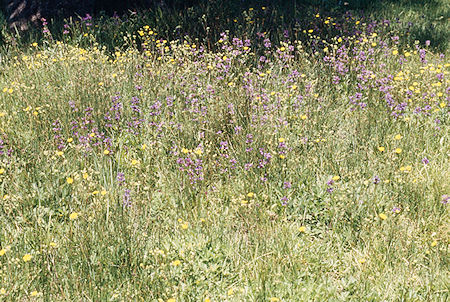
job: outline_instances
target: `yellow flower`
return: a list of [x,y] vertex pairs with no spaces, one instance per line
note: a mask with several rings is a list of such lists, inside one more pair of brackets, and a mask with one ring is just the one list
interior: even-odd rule
[[247,197],[252,198],[254,197],[254,193],[253,192],[249,192],[247,195]]
[[31,260],[32,259],[32,255],[28,254],[25,254],[22,259],[23,259],[24,262],[27,262]]
[[[0,112],[0,117],[2,117],[6,115],[6,113],[4,112]],[[442,103],[441,102],[441,104],[442,104]],[[445,103],[444,102],[444,104],[445,104]]]
[[88,177],[88,173],[83,173],[83,179],[87,179]]
[[107,193],[107,191],[105,190],[103,190],[100,192],[102,196],[106,195]]
[[145,150],[147,146],[148,145],[144,144],[141,146],[141,150]]
[[64,154],[63,151],[58,151],[57,150],[56,155],[61,156]]
[[181,225],[181,229],[185,230],[188,229],[189,224],[187,223],[189,222],[186,222]]
[[69,143],[73,142],[73,138],[68,138],[67,141]]
[[181,261],[179,260],[175,260],[171,262],[172,267],[173,266],[177,266],[181,265]]
[[0,175],[3,174],[4,174],[5,170],[4,168],[0,168]]
[[208,298],[205,298],[204,302],[210,302],[212,301]]
[[383,213],[380,213],[379,215],[380,219],[384,220],[387,219],[387,215]]
[[68,184],[72,184],[74,182],[73,178],[69,177],[68,178],[67,176],[66,181]]
[[300,233],[305,233],[306,231],[306,227],[304,226],[300,226],[298,230]]
[[378,146],[378,150],[381,152],[384,152],[385,151],[385,147],[380,146],[379,148]]
[[6,249],[1,249],[0,252],[0,256],[2,256],[6,254]]
[[0,289],[0,294],[5,295],[6,294],[6,290],[3,288]]
[[279,138],[279,142],[281,143],[285,142],[285,138]]
[[435,240],[431,243],[431,247],[435,247],[437,245],[437,241]]
[[69,217],[70,220],[76,220],[77,219],[79,214],[76,212],[74,212],[70,214]]
[[35,290],[36,291],[32,291],[30,295],[33,297],[37,296],[38,294],[39,293]]
[[106,155],[110,154],[110,151],[106,149],[106,150],[103,151],[103,154]]
[[332,179],[334,181],[338,181],[340,178],[340,176],[333,176]]
[[233,295],[234,291],[232,288],[230,289],[229,289],[227,293],[229,297],[230,296]]
[[403,137],[399,134],[395,135],[394,139],[397,140],[403,139],[401,138]]
[[280,300],[280,299],[275,297],[271,297],[270,300],[270,302],[279,302]]
[[166,301],[169,302],[176,302],[175,298],[170,298]]
[[396,50],[392,51],[392,53],[393,55],[397,55],[398,54],[398,50]]
[[50,245],[52,247],[57,247],[57,243],[55,242],[50,242],[49,246]]
[[397,154],[398,154],[402,153],[402,149],[400,148],[396,148],[394,152]]
[[300,117],[302,120],[306,120],[307,119],[307,115],[302,115]]

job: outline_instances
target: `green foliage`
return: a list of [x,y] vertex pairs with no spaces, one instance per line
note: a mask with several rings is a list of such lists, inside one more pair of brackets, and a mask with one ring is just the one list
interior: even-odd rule
[[[389,10],[370,8],[372,17],[334,12],[328,14],[315,8],[295,12],[286,6],[242,8],[224,2],[201,3],[198,9],[176,14],[161,9],[152,14],[133,14],[122,20],[101,16],[96,19],[49,24],[50,32],[30,32],[28,38],[5,34],[5,41],[17,41],[3,49],[0,79],[0,300],[10,301],[209,301],[444,301],[448,298],[449,90],[449,60],[425,43],[431,36],[415,41],[413,31],[402,33],[404,21],[387,26],[380,24]],[[221,18],[235,13],[237,22],[204,18],[201,12],[215,8]],[[417,9],[402,8],[400,17]],[[307,16],[296,25],[294,16]],[[435,24],[426,17],[422,24]]]

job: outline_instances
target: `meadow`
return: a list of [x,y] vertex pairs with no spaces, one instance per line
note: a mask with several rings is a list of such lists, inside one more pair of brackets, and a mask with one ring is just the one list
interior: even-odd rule
[[447,301],[449,297],[449,114],[448,5],[446,1],[423,1],[423,5],[400,6],[400,2],[365,11],[350,7],[305,6],[298,12],[268,5],[209,11],[203,6],[180,15],[159,9],[150,14],[136,12],[123,16],[86,16],[59,21],[41,20],[42,27],[23,36],[2,29],[3,43],[0,58],[0,301],[273,301]]

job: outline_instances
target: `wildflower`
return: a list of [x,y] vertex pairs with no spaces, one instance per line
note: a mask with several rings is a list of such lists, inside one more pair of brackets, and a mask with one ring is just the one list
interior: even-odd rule
[[99,193],[103,196],[107,194],[107,191],[105,190],[103,190]]
[[6,290],[4,288],[0,288],[0,294],[5,295],[6,294]]
[[39,293],[35,290],[33,291],[32,291],[30,295],[32,296],[30,297],[35,297],[39,295]]
[[333,176],[332,179],[334,181],[338,181],[340,178],[340,176]]
[[227,295],[230,296],[234,294],[234,290],[232,288],[228,290]]
[[74,212],[70,214],[69,217],[70,220],[76,220],[77,219],[79,214],[76,212]]
[[109,155],[110,153],[110,151],[106,149],[103,151],[104,156],[105,155]]
[[5,170],[4,168],[0,168],[0,175],[3,174],[4,174]]
[[131,161],[131,162],[132,165],[136,165],[140,162],[138,160],[134,159]]
[[176,302],[175,298],[170,298],[166,301],[169,302]]
[[56,154],[58,156],[62,156],[64,154],[63,151],[57,151]]
[[422,159],[422,163],[426,165],[429,164],[429,161],[426,157]]
[[279,138],[279,142],[281,143],[285,142],[285,138]]
[[179,260],[175,260],[171,262],[171,265],[176,267],[177,266],[181,265],[181,261]]
[[83,179],[87,179],[88,177],[88,173],[83,173]]
[[385,147],[379,146],[378,149],[380,152],[384,152],[385,151]]
[[67,176],[66,181],[68,184],[72,184],[74,181],[74,179],[70,177],[68,177]]
[[300,226],[298,230],[300,233],[305,233],[306,231],[306,227],[304,226]]
[[394,139],[397,140],[403,139],[401,138],[403,137],[399,134],[395,135]]
[[248,204],[248,201],[244,199],[244,200],[241,201],[241,205],[243,205],[243,206]]
[[186,222],[181,225],[181,229],[185,230],[188,229],[189,224],[187,223],[189,222]]
[[437,246],[437,241],[435,240],[431,243],[431,247],[433,247]]
[[22,259],[23,259],[24,262],[27,262],[31,260],[32,259],[32,255],[28,254],[25,254]]
[[445,194],[441,196],[442,200],[440,201],[444,204],[447,204],[450,197],[449,195]]
[[253,192],[249,192],[247,195],[247,197],[252,198],[254,197],[254,193]]
[[379,215],[380,219],[385,220],[387,219],[387,215],[383,213],[380,213]]
[[392,210],[393,213],[396,214],[400,213],[401,209],[398,207],[394,207]]
[[398,154],[402,153],[402,149],[401,148],[397,148],[393,151],[397,154]]
[[0,256],[2,256],[6,254],[6,249],[1,249],[0,252]]
[[362,264],[364,264],[366,261],[366,259],[362,258],[360,260],[359,258],[359,263]]
[[275,297],[271,297],[270,300],[270,302],[279,302],[280,300],[280,299]]

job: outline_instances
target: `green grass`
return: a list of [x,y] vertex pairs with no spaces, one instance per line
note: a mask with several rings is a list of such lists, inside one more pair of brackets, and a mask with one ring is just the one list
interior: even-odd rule
[[[417,17],[418,6],[389,9],[391,4],[377,9],[368,7],[364,18],[355,10],[351,16],[308,9],[302,12],[307,17],[284,38],[283,29],[294,28],[292,15],[279,22],[279,6],[247,10],[230,24],[221,19],[210,36],[205,37],[193,19],[174,14],[163,17],[166,22],[154,27],[155,15],[137,15],[117,25],[113,19],[96,19],[88,29],[82,22],[70,24],[70,34],[58,37],[56,24],[50,35],[16,39],[17,45],[3,48],[0,82],[0,301],[221,301],[446,301],[448,297],[448,227],[449,161],[448,58],[439,54],[445,34],[443,22],[435,25],[440,30],[417,40],[416,32],[402,33],[402,23],[371,28],[371,21],[397,16],[416,16],[419,24],[432,24],[435,19]],[[179,40],[173,34],[174,24],[182,24],[189,36]],[[272,45],[268,49],[256,33],[265,28]],[[439,13],[429,5],[424,11],[428,16]],[[231,26],[227,37],[219,35],[226,26]],[[238,45],[249,38],[250,46]],[[426,40],[432,40],[430,48],[424,45]],[[436,7],[447,7],[444,0]]]

